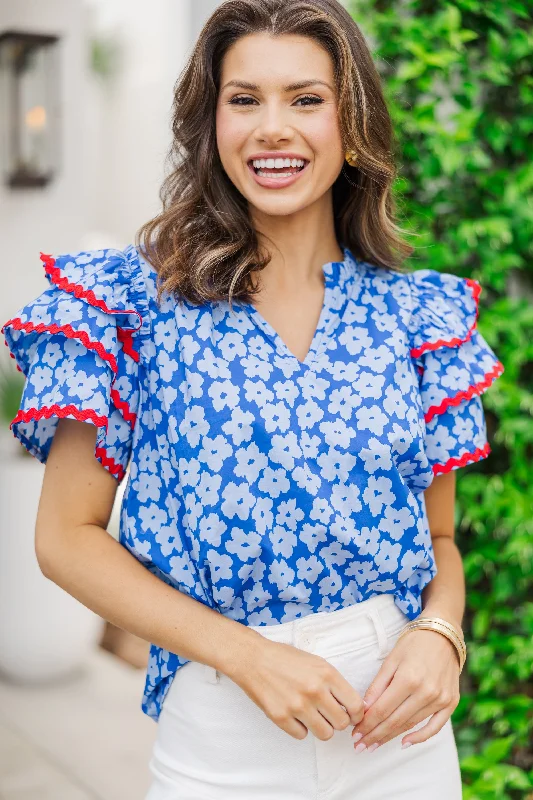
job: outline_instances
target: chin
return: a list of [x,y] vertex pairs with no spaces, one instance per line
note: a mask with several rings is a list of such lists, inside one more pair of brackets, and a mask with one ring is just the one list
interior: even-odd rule
[[263,205],[257,204],[253,204],[254,208],[262,214],[274,217],[278,216],[280,217],[291,216],[303,210],[304,206],[291,204],[286,206],[279,204],[267,204]]
[[271,216],[287,216],[295,214],[301,211],[313,203],[313,199],[293,198],[279,194],[277,196],[266,198],[260,198],[249,196],[247,198],[249,205],[261,213]]

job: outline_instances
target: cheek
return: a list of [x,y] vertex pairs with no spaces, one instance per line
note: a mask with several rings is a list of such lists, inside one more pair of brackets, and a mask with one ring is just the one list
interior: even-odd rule
[[312,121],[312,125],[309,134],[312,138],[313,146],[317,154],[333,162],[338,160],[338,156],[342,153],[342,142],[340,130],[336,113],[333,111],[329,114],[324,114]]
[[223,108],[216,113],[216,132],[217,144],[220,155],[222,161],[227,163],[236,158],[240,158],[240,152],[249,134],[248,126],[241,116],[239,119],[236,115],[228,114]]

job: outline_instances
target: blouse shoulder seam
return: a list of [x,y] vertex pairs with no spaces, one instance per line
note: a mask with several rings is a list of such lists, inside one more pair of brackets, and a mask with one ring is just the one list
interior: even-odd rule
[[138,250],[134,244],[130,244],[122,251],[126,264],[130,281],[130,288],[133,294],[134,304],[140,308],[140,314],[142,322],[139,328],[135,333],[139,334],[141,338],[149,336],[151,329],[151,322],[149,308],[149,300],[145,277],[143,271]]

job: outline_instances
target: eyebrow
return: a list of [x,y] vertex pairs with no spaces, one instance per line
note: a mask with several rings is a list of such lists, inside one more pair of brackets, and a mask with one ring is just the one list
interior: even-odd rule
[[[296,82],[283,87],[285,92],[290,92],[302,89],[309,88],[310,86],[319,85],[325,86],[333,91],[332,87],[326,82],[316,79],[307,80]],[[245,89],[252,91],[259,91],[260,87],[258,85],[242,80],[231,80],[222,87],[222,90],[228,87],[235,87]]]

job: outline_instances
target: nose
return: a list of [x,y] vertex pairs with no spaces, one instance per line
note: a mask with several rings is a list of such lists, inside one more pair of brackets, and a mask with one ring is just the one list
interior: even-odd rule
[[291,127],[288,122],[286,114],[280,104],[273,102],[274,103],[265,104],[261,111],[255,132],[255,136],[258,141],[271,142],[277,142],[281,140],[288,140],[292,138],[293,132]]

